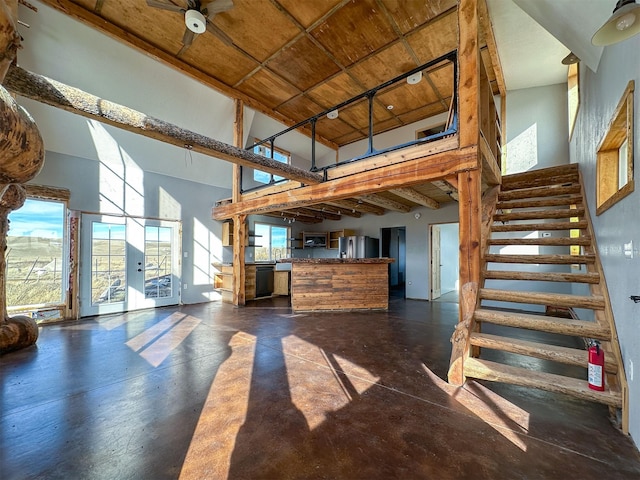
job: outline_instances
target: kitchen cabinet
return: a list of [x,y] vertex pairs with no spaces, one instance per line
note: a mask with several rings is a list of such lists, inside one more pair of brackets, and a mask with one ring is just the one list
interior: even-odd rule
[[[222,301],[226,303],[233,303],[233,266],[230,264],[224,264],[214,263],[213,265],[216,270],[213,276],[214,289],[220,293]],[[245,300],[249,301],[255,299],[256,293],[256,268],[255,264],[245,265]]]
[[289,295],[290,273],[289,271],[274,271],[273,295]]
[[303,248],[327,248],[327,232],[303,232]]
[[[233,221],[226,221],[222,223],[222,246],[233,246]],[[256,238],[260,238],[262,235],[256,235],[252,233],[247,230],[245,236],[245,246],[250,247],[259,247],[262,245],[255,245]]]
[[343,230],[329,231],[329,242],[327,248],[330,249],[338,249],[339,245],[339,238],[344,237],[356,235],[355,230],[351,229],[341,229]]

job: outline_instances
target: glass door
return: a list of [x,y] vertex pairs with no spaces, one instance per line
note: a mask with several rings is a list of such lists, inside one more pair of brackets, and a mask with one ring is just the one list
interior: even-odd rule
[[82,216],[81,245],[81,258],[90,260],[81,264],[80,280],[81,290],[80,315],[85,316],[119,312],[159,306],[171,305],[179,303],[180,268],[179,261],[179,247],[180,223],[125,217],[86,214]]

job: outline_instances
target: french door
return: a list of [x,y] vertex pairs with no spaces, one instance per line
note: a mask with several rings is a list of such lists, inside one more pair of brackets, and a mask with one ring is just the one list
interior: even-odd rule
[[139,218],[83,214],[81,225],[81,249],[80,284],[80,316],[87,316],[178,304],[181,280],[180,259],[180,223]]

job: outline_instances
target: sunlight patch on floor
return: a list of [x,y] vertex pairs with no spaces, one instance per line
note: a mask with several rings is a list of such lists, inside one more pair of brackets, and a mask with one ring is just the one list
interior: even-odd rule
[[[216,374],[203,407],[190,444],[179,478],[183,480],[211,478],[212,479],[226,479],[230,468],[231,455],[234,449],[237,436],[246,419],[250,392],[255,352],[255,342],[249,342],[245,336],[238,333],[232,337],[229,343],[231,348],[229,356],[220,366]],[[251,352],[233,353],[237,348],[249,348]]]
[[423,369],[430,380],[468,410],[493,428],[499,433],[522,451],[527,452],[527,446],[522,436],[528,432],[530,419],[529,413],[478,383],[474,382],[467,382],[464,387],[460,388],[451,385],[439,377],[423,364]]

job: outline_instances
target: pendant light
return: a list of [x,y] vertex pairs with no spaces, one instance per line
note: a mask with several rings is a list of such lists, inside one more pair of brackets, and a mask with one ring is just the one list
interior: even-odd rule
[[592,44],[596,46],[605,46],[620,42],[640,33],[640,5],[633,0],[618,0],[612,15],[602,27],[596,32],[592,38]]

